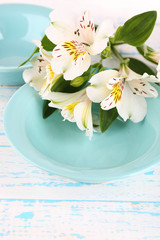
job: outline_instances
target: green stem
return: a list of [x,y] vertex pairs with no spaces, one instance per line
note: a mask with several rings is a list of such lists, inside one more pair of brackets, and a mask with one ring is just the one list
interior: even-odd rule
[[116,58],[120,60],[121,63],[122,61],[123,63],[124,59],[121,55],[112,44],[111,47],[112,52],[116,57]]
[[89,75],[89,77],[93,76],[95,72],[101,65],[101,61],[102,63],[101,59],[99,63],[97,66]]
[[113,46],[121,45],[125,43],[123,42],[116,42],[111,44],[115,45]]

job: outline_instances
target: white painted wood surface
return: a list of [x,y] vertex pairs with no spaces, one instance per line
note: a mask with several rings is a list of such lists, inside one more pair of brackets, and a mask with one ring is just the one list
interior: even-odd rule
[[[18,88],[16,87],[0,87],[0,240],[54,240],[77,240],[81,239],[92,240],[155,240],[160,240],[160,165],[149,171],[130,178],[109,183],[97,184],[86,184],[78,183],[74,181],[48,173],[36,167],[29,162],[23,159],[10,145],[4,133],[3,124],[3,118],[4,110],[10,98]],[[32,3],[54,7],[59,1],[28,0],[28,3]],[[148,9],[151,3],[145,5],[143,11]],[[6,0],[0,0],[0,3],[9,2],[14,2]],[[152,0],[152,6],[158,6]],[[26,1],[16,1],[20,3]],[[130,2],[126,3],[129,7]],[[131,12],[134,12],[134,6]],[[132,13],[127,12],[127,15]]]

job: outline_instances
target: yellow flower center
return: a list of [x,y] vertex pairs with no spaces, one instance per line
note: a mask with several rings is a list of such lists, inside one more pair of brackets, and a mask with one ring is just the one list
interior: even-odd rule
[[118,82],[114,84],[113,87],[112,93],[111,93],[114,99],[115,104],[121,100],[122,92],[120,88],[120,83]]
[[75,106],[79,103],[78,101],[73,103],[72,103],[66,106],[64,109],[69,111],[70,113],[70,114],[74,115],[74,110]]
[[[83,44],[79,43],[76,41],[70,41],[68,42],[64,42],[64,44],[62,45],[66,50],[67,51],[68,51],[70,55],[73,55],[73,59],[71,60],[75,61],[79,58],[77,57],[83,56],[86,52],[84,49],[84,48]],[[83,61],[83,58],[82,59]]]
[[51,82],[55,74],[52,69],[50,64],[49,63],[46,67],[47,76],[47,80],[48,78],[50,83]]
[[50,64],[49,63],[46,67],[46,69],[47,77],[46,75],[47,80],[43,83],[42,90],[41,92],[40,90],[40,94],[42,94],[42,93],[52,82],[53,78],[55,74],[52,69]]

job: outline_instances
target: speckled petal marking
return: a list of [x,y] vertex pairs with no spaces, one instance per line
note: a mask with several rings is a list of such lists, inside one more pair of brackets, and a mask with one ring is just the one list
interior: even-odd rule
[[[80,43],[76,41],[71,41],[67,42],[63,42],[65,43],[61,46],[72,56],[72,61],[75,61],[75,63],[80,56],[82,57],[82,62],[83,60],[83,56],[86,52],[86,51],[83,44]],[[56,57],[60,57],[59,55]]]

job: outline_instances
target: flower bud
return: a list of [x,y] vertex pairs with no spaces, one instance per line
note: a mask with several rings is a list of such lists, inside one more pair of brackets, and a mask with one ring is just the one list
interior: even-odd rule
[[148,60],[156,64],[158,64],[158,63],[160,59],[160,51],[157,50],[157,51],[146,45],[141,45],[143,46],[137,47],[137,49],[142,56]]
[[70,85],[74,87],[78,87],[82,85],[82,84],[87,80],[85,79],[89,77],[84,77],[81,76],[77,77],[71,81]]

